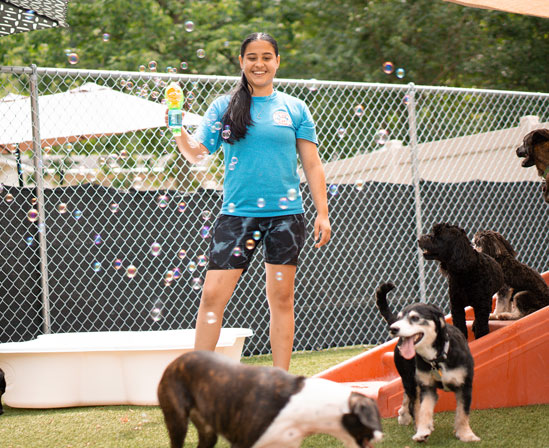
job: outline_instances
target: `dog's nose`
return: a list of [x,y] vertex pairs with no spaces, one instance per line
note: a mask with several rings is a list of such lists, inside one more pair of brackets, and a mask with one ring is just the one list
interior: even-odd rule
[[516,155],[519,157],[524,157],[526,155],[524,150],[523,146],[519,146],[516,150]]
[[393,336],[397,334],[398,334],[399,330],[399,327],[397,326],[392,325],[391,327],[390,325],[390,332]]

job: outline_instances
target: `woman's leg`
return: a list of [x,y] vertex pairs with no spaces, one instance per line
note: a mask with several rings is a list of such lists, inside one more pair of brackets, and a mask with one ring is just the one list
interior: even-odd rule
[[290,265],[277,265],[265,263],[267,297],[270,310],[270,337],[273,360],[273,366],[289,370],[290,361],[293,348],[294,332],[294,282],[296,270],[296,266]]
[[220,334],[223,318],[223,314],[225,307],[230,299],[243,269],[232,269],[228,270],[208,270],[205,279],[196,324],[195,345],[194,350],[207,350],[214,351]]

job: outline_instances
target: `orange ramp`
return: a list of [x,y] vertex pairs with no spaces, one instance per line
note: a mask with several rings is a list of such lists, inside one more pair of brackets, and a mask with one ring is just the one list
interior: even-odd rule
[[[520,406],[549,403],[549,330],[547,326],[549,319],[549,306],[516,321],[490,321],[490,334],[476,340],[470,340],[470,348],[475,361],[472,408],[479,409]],[[403,390],[401,381],[394,365],[393,353],[397,338],[385,343],[316,375],[318,377],[350,385],[354,389],[376,400],[381,414],[383,418],[395,417],[402,403]],[[454,410],[456,405],[453,393],[439,390],[439,398],[435,412]],[[467,315],[469,334],[472,335],[471,326],[474,315],[472,308],[467,308]],[[541,274],[549,285],[549,271]],[[447,315],[446,320],[451,323],[451,318]]]

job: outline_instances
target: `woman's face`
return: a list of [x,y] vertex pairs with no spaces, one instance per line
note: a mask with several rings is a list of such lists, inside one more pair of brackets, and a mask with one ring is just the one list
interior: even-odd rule
[[276,56],[274,48],[269,42],[262,40],[255,40],[248,44],[245,51],[244,56],[239,56],[240,65],[249,83],[253,88],[253,95],[260,96],[265,96],[272,93],[272,84],[280,62],[280,56]]

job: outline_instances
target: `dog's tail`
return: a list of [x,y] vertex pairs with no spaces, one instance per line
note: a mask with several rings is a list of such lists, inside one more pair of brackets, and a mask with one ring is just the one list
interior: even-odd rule
[[397,321],[397,317],[390,309],[388,305],[387,298],[387,294],[395,288],[395,285],[389,282],[381,284],[376,291],[376,304],[379,310],[386,322],[390,325]]

